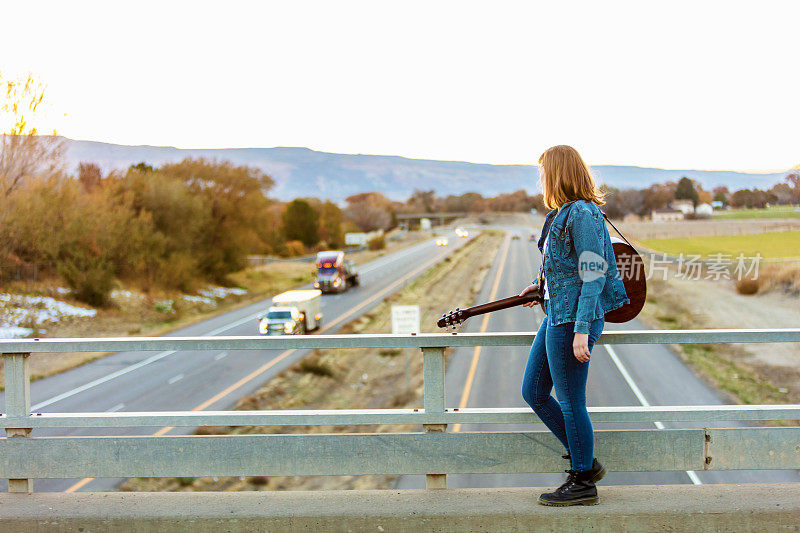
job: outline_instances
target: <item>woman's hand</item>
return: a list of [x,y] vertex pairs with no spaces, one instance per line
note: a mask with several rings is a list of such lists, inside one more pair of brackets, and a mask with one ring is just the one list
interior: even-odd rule
[[[526,295],[526,294],[534,291],[538,291],[538,285],[536,284],[531,284],[522,291],[519,295],[521,297]],[[532,307],[537,303],[535,302],[527,302],[522,304],[523,307]]]
[[590,352],[588,346],[588,341],[589,333],[574,333],[573,348],[574,354],[577,360],[583,363],[588,362],[590,358]]

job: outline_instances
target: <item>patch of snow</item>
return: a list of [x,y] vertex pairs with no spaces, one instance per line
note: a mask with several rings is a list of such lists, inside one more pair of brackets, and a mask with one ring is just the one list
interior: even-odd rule
[[62,287],[56,287],[54,291],[61,295],[66,295],[71,293],[72,292],[71,289]]
[[131,291],[125,290],[113,290],[109,296],[113,299],[118,299],[122,298],[129,299],[134,297],[134,295]]
[[33,324],[37,325],[47,322],[56,322],[67,317],[92,317],[97,314],[97,310],[78,307],[49,297],[4,294],[0,294],[0,327],[19,327],[23,324]]
[[209,298],[214,298],[221,299],[226,297],[229,295],[242,295],[247,293],[246,289],[236,288],[216,287],[212,287],[212,288],[200,291],[200,295]]
[[22,338],[27,337],[33,333],[33,329],[13,326],[9,327],[0,327],[0,339],[7,339]]
[[199,296],[185,295],[181,297],[186,301],[206,304],[212,306],[216,306],[216,300],[205,296]]

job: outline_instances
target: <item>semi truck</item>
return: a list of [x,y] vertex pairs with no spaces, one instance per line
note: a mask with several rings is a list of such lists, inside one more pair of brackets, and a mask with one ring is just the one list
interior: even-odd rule
[[359,285],[359,279],[352,261],[346,260],[344,251],[329,251],[319,252],[316,258],[317,278],[313,286],[324,293],[337,292],[344,292],[350,287]]
[[282,293],[273,297],[272,304],[265,313],[259,317],[259,332],[263,335],[294,335],[303,334],[319,328],[322,320],[321,305],[321,291],[315,290],[293,290]]

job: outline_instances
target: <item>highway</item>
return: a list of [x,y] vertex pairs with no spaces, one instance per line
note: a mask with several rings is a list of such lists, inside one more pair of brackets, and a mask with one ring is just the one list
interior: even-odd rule
[[[693,405],[711,405],[724,403],[717,394],[690,371],[680,359],[664,345],[597,345],[592,348],[587,394],[588,406]],[[516,347],[457,348],[450,359],[446,373],[447,407],[528,407],[521,395],[521,381],[529,350]],[[533,226],[510,228],[509,235],[517,233],[522,239],[506,239],[486,279],[478,301],[485,302],[517,294],[538,274],[541,255],[535,243],[528,240],[530,233],[539,234],[545,219],[535,216]],[[611,472],[601,481],[601,485],[627,484],[738,483],[765,482],[799,482],[800,478],[796,470],[780,471],[660,472],[641,472],[633,473]],[[522,331],[537,332],[544,315],[540,308],[531,309],[518,307],[474,318],[462,325],[462,331],[471,332]],[[448,488],[474,488],[529,486],[556,487],[563,483],[566,474],[541,474],[465,475],[448,475]],[[448,427],[448,431],[476,431],[547,430],[543,423],[532,425],[459,425]],[[656,428],[737,427],[744,424],[732,421],[715,423],[656,423]],[[395,486],[400,489],[425,488],[424,476],[401,476]],[[648,329],[638,319],[622,324],[606,323],[604,331]],[[630,429],[653,428],[653,424],[606,424],[594,424],[595,429]],[[564,469],[570,468],[569,462],[564,460]]]
[[[224,410],[305,355],[305,350],[221,352],[130,352],[116,353],[61,374],[31,383],[32,410],[36,412],[63,412]],[[593,348],[587,397],[591,406],[656,405],[699,405],[723,403],[719,396],[699,379],[664,345],[597,345]],[[446,375],[447,407],[526,407],[520,392],[522,374],[528,355],[527,348],[507,347],[457,349],[450,360]],[[343,324],[377,305],[381,300],[449,254],[465,241],[452,237],[448,248],[437,248],[432,239],[360,266],[361,286],[340,295],[325,295],[323,302],[323,332],[334,333]],[[531,226],[511,227],[477,299],[482,302],[516,294],[538,273],[540,252],[527,238],[532,231],[538,233],[543,221],[539,216]],[[765,471],[634,473],[611,472],[600,484],[744,483],[800,481],[797,471]],[[257,335],[256,317],[270,303],[266,300],[174,332],[172,336]],[[465,325],[463,331],[537,331],[543,315],[540,309],[515,308],[472,319]],[[564,480],[564,474],[517,474],[509,475],[448,475],[449,487],[556,486]],[[74,479],[70,480],[34,480],[35,491],[112,491],[121,479]],[[152,428],[37,430],[33,436],[170,434],[191,433],[193,428]],[[512,430],[546,430],[543,424],[522,426],[504,425],[452,426],[447,431]],[[424,476],[401,476],[397,488],[424,488]],[[647,329],[637,320],[622,324],[606,324],[606,330]],[[596,429],[654,427],[647,424],[595,424]],[[659,428],[699,427],[703,424],[656,424]],[[719,422],[717,427],[733,427],[737,422]],[[514,232],[522,239],[509,239]]]
[[[34,381],[31,385],[32,412],[103,412],[130,411],[223,410],[232,408],[238,399],[256,390],[264,382],[304,356],[308,350],[263,350],[226,352],[126,352],[116,353],[46,379]],[[452,234],[447,247],[441,248],[431,239],[359,266],[360,286],[341,294],[323,296],[321,333],[335,333],[346,322],[366,312],[466,242]],[[170,336],[258,335],[256,316],[264,311],[271,300],[265,300],[173,332]],[[192,433],[193,428],[112,428],[35,430],[32,436],[139,435]],[[34,491],[112,491],[121,479],[88,479],[56,479],[34,480]],[[1,480],[0,490],[7,491],[7,480]],[[0,393],[0,405],[5,405],[4,395]]]

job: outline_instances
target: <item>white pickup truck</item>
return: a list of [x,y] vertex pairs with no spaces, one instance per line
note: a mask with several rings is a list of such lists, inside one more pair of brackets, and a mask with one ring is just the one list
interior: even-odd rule
[[264,314],[259,317],[259,332],[264,335],[284,335],[303,334],[319,328],[322,319],[321,306],[321,290],[293,290],[282,293],[272,298],[272,305]]

